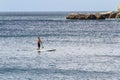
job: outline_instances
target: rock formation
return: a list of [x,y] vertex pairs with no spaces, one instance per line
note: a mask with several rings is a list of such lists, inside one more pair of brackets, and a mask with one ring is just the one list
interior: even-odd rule
[[111,11],[109,12],[100,13],[90,14],[71,14],[66,17],[66,19],[76,19],[85,20],[89,20],[92,19],[90,20],[102,19],[115,18],[120,18],[120,12],[118,11],[115,12]]

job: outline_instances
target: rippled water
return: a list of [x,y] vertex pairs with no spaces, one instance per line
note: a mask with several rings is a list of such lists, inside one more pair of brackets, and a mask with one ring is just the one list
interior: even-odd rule
[[[23,15],[1,15],[0,18],[0,79],[3,80],[118,80],[120,79],[119,74],[120,76],[120,21],[114,20],[66,20],[65,17],[68,13],[40,13],[39,15],[37,14],[31,16]],[[40,36],[43,42],[45,49],[56,49],[56,51],[54,52],[41,52],[39,53],[36,51],[37,47],[37,37]]]

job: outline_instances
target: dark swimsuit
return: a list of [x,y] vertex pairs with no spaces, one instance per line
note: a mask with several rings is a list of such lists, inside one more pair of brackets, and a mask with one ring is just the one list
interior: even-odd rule
[[40,43],[38,43],[38,48],[40,48]]

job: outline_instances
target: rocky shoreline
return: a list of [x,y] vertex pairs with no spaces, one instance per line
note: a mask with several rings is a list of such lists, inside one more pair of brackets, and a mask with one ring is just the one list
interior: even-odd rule
[[116,18],[114,19],[119,18],[120,18],[120,12],[119,11],[113,12],[115,11],[111,11],[109,12],[97,13],[91,14],[87,14],[75,13],[74,15],[74,13],[67,16],[66,19],[73,19],[86,20],[93,20],[106,19],[111,19]]

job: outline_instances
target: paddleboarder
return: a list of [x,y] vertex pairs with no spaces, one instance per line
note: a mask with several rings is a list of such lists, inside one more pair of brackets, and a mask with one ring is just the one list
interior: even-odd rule
[[41,40],[39,36],[37,40],[38,45],[38,49],[37,50],[41,49],[40,48],[40,46]]

